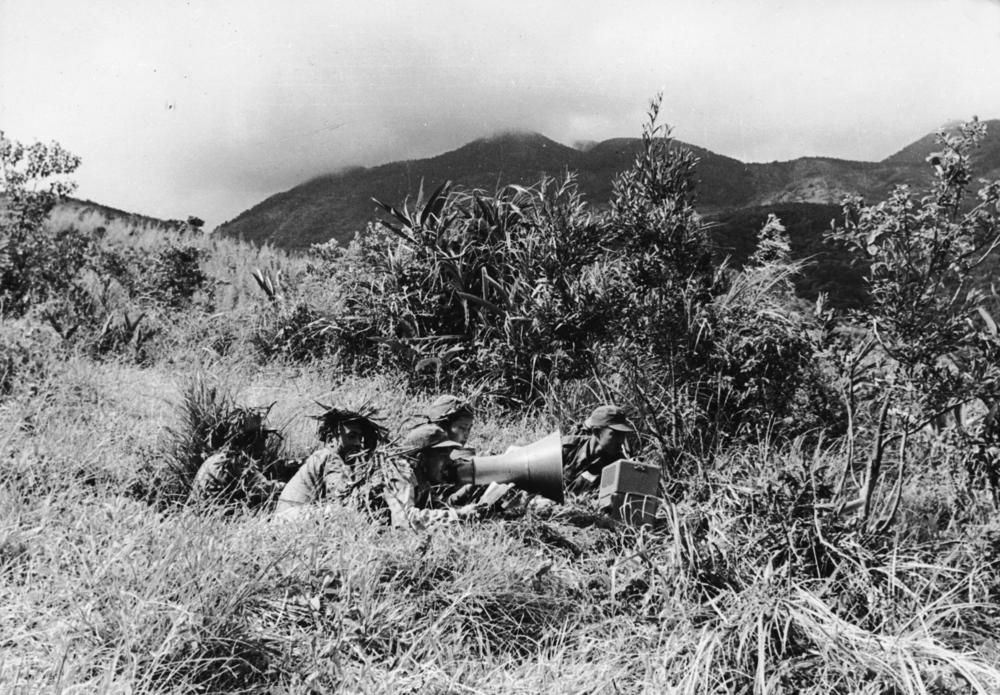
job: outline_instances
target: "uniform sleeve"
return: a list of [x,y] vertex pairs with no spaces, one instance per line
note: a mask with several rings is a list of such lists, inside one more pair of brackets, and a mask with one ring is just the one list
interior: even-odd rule
[[225,475],[227,459],[224,453],[216,453],[205,459],[199,468],[193,481],[189,497],[189,501],[219,501],[227,484],[232,481],[227,480]]
[[327,500],[332,501],[339,501],[348,497],[354,486],[353,481],[349,475],[347,465],[341,457],[330,449],[324,449],[324,467],[323,482]]
[[394,463],[390,465],[391,472],[386,483],[385,498],[390,511],[391,524],[393,527],[408,528],[419,531],[438,524],[459,521],[459,516],[455,510],[447,509],[420,509],[416,507],[416,497],[417,481],[410,465]]
[[265,477],[254,461],[247,461],[241,477],[241,485],[249,503],[255,504],[267,501],[277,497],[283,486],[282,481],[272,480]]
[[578,459],[583,442],[579,436],[564,436],[562,439],[562,462],[564,482],[567,485],[572,484],[581,471],[583,467]]

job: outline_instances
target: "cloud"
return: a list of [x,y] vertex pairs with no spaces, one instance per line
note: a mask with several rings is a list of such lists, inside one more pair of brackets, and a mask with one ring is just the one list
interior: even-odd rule
[[19,139],[55,139],[84,157],[80,194],[117,206],[168,217],[201,216],[212,226],[271,194],[315,176],[348,166],[430,156],[499,130],[536,130],[564,143],[637,135],[650,97],[665,92],[664,117],[679,138],[741,159],[765,161],[811,155],[880,159],[951,118],[1000,116],[1000,92],[992,89],[994,65],[1000,62],[1000,4],[981,0],[812,3],[714,1],[634,2],[621,6],[598,2],[503,3],[429,2],[246,2],[181,3],[159,0],[130,5],[43,0],[0,5],[0,64],[18,67],[0,72],[0,124]]

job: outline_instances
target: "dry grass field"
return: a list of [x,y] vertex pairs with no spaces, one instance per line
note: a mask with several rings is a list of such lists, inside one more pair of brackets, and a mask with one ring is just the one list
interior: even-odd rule
[[[652,531],[592,524],[580,500],[553,518],[476,523],[422,534],[373,526],[347,509],[279,525],[262,513],[227,517],[179,508],[157,509],[130,493],[157,462],[158,445],[190,366],[145,368],[73,358],[57,366],[39,391],[4,402],[0,424],[5,463],[0,474],[1,690],[12,693],[349,692],[529,693],[680,692],[996,692],[1000,684],[1000,643],[997,639],[996,568],[977,549],[997,546],[1000,524],[950,541],[909,539],[944,504],[918,485],[906,491],[913,507],[926,509],[879,555],[846,534],[834,541],[845,556],[840,579],[800,581],[774,560],[783,552],[809,552],[794,535],[813,523],[767,518],[796,508],[773,484],[773,470],[815,464],[804,451],[750,452],[729,462],[730,480],[703,487],[708,497],[669,504],[661,526]],[[198,366],[235,386],[246,404],[275,403],[272,422],[284,424],[290,450],[306,452],[312,435],[305,419],[314,398],[370,398],[393,423],[426,404],[405,392],[398,379],[341,377],[322,367],[259,367],[218,362]],[[486,413],[471,440],[484,451],[539,437],[554,424],[542,414],[517,419]],[[845,620],[842,603],[854,601],[856,621]]]

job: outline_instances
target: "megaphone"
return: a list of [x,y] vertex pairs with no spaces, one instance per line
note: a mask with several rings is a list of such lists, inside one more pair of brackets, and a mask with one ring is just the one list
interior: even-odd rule
[[522,447],[513,447],[503,454],[491,456],[475,456],[457,461],[456,473],[458,482],[463,484],[486,485],[492,483],[513,483],[523,490],[542,495],[559,503],[564,502],[562,463],[562,438],[558,430],[542,439]]

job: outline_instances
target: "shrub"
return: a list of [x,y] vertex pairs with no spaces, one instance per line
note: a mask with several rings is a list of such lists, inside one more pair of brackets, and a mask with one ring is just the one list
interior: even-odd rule
[[273,305],[266,307],[259,313],[251,338],[253,346],[263,358],[285,357],[293,360],[300,361],[324,357],[332,353],[336,346],[335,334],[338,328],[331,320],[303,301],[290,305]]
[[778,219],[770,218],[761,230],[757,250],[740,272],[713,265],[706,232],[694,210],[693,170],[695,162],[690,153],[674,150],[656,120],[658,103],[654,102],[635,164],[616,180],[608,235],[611,240],[610,270],[602,287],[616,309],[609,317],[609,332],[600,348],[595,370],[610,392],[606,397],[630,407],[653,435],[655,456],[670,469],[681,451],[706,456],[736,441],[757,441],[763,433],[770,437],[791,437],[816,424],[837,427],[816,358],[820,330],[799,309],[791,280],[800,268],[790,260],[788,239]]
[[[938,134],[943,150],[928,157],[935,174],[930,188],[918,198],[905,186],[897,187],[884,202],[869,206],[856,197],[845,201],[845,224],[829,235],[865,258],[871,302],[853,315],[864,330],[855,340],[851,365],[867,364],[862,376],[848,378],[849,399],[866,392],[877,394],[878,406],[869,412],[859,409],[855,419],[880,442],[907,441],[931,425],[940,430],[948,415],[955,415],[953,443],[959,444],[959,456],[973,481],[986,482],[1000,504],[1000,466],[994,452],[1000,440],[994,409],[1000,394],[1000,335],[990,311],[996,302],[984,292],[987,270],[1000,240],[1000,181],[985,182],[975,201],[969,199],[971,152],[985,134],[985,126],[974,119],[954,132]],[[975,419],[967,417],[967,405],[981,403],[987,416]],[[869,468],[870,480],[863,492],[869,498],[879,474],[878,464]]]
[[23,320],[0,321],[0,399],[22,389],[35,389],[45,378],[57,354],[56,336],[38,324]]
[[141,280],[140,293],[152,301],[173,309],[183,308],[189,304],[197,292],[206,286],[208,278],[201,266],[204,250],[189,244],[169,244],[147,260]]
[[0,309],[6,315],[21,316],[33,302],[65,286],[67,279],[76,273],[81,251],[75,247],[73,234],[48,234],[43,231],[43,223],[54,204],[74,190],[74,184],[62,178],[74,172],[81,161],[56,143],[49,145],[36,143],[27,147],[6,137],[0,130],[0,196],[2,200],[0,211]]
[[346,250],[322,249],[331,285],[343,288],[338,334],[347,357],[364,360],[376,342],[378,359],[431,372],[421,382],[432,387],[481,379],[510,398],[536,399],[548,377],[584,372],[582,359],[591,326],[601,319],[597,306],[586,307],[588,280],[576,277],[597,254],[596,229],[571,177],[558,184],[547,178],[533,188],[507,186],[491,197],[479,191],[457,191],[447,183],[425,199],[419,194],[414,210],[380,204],[393,219]]

